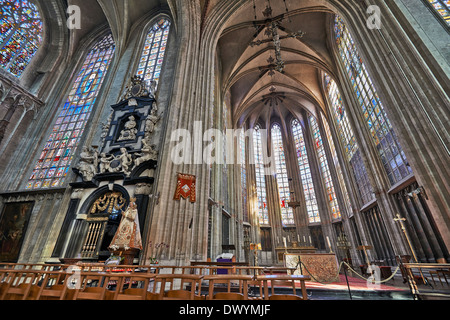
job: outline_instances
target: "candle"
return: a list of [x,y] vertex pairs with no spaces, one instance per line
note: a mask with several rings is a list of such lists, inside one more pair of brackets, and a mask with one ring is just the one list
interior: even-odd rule
[[312,245],[312,240],[310,235],[309,238],[310,245]]
[[284,237],[283,236],[284,247],[287,248],[286,238]]
[[290,237],[288,234],[288,242],[291,242]]
[[300,244],[300,236],[298,234],[298,241]]
[[330,250],[332,250],[331,245],[331,243],[329,238],[327,235],[327,240]]
[[306,236],[303,236],[304,242],[306,245]]

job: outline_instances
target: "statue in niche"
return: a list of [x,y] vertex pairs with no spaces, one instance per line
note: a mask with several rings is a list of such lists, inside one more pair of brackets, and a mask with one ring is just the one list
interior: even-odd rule
[[125,124],[124,130],[122,130],[119,138],[118,141],[122,141],[135,140],[137,136],[138,131],[137,128],[137,124],[136,120],[134,116],[130,116]]
[[149,115],[146,120],[146,129],[145,127],[146,137],[149,137],[155,130],[156,125],[160,120],[162,118],[157,115],[157,109],[155,106],[151,111]]
[[96,151],[86,146],[85,145],[82,149],[81,158],[78,168],[80,173],[83,177],[85,181],[92,181],[92,180],[95,175],[97,171],[98,155]]
[[140,157],[135,160],[135,167],[139,166],[143,163],[150,160],[157,161],[159,152],[156,149],[156,145],[150,145],[148,141],[145,138],[143,141],[142,153],[136,155]]

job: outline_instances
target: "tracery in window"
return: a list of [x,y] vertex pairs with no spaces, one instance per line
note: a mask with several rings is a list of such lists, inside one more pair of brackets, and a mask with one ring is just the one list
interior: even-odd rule
[[263,154],[262,134],[259,126],[256,126],[253,132],[254,161],[255,165],[256,187],[257,192],[257,196],[258,216],[260,225],[269,225],[269,219],[267,203],[266,184]]
[[170,31],[170,27],[171,25],[169,20],[162,18],[151,28],[147,35],[136,75],[143,78],[147,82],[156,81],[158,84],[160,77],[167,47],[167,43]]
[[446,22],[449,26],[450,24],[450,1],[448,0],[427,0],[434,8]]
[[340,209],[336,195],[334,184],[326,155],[321,132],[318,124],[318,120],[314,117],[310,115],[310,123],[313,136],[314,144],[317,151],[319,162],[323,180],[325,185],[327,197],[330,206],[333,219],[338,219],[341,217],[341,213]]
[[329,75],[325,75],[325,83],[329,98],[333,115],[337,126],[337,131],[345,148],[345,152],[353,170],[358,189],[364,204],[365,204],[373,200],[374,196],[373,188],[370,182],[365,165],[361,156],[361,152],[352,128],[348,118],[347,111],[345,107],[340,93],[336,83]]
[[42,40],[43,24],[36,6],[32,3],[26,0],[20,0],[12,1],[0,0],[0,66],[16,77],[20,77],[38,50]]
[[278,187],[279,196],[281,212],[282,223],[284,226],[295,225],[293,209],[288,206],[288,202],[290,201],[290,189],[286,161],[285,153],[281,129],[279,125],[275,124],[272,128],[271,136],[272,138],[276,167],[276,176]]
[[55,188],[63,185],[70,168],[73,158],[77,150],[80,140],[83,135],[85,126],[89,118],[113,56],[115,49],[114,41],[111,34],[101,39],[87,55],[82,67],[75,79],[74,83],[66,101],[58,112],[58,117],[30,178],[25,189]]
[[292,125],[294,140],[297,153],[298,162],[300,169],[300,175],[303,187],[305,197],[307,213],[309,218],[310,223],[321,223],[319,212],[316,195],[315,189],[312,177],[306,145],[303,132],[303,128],[298,120],[293,120]]
[[365,119],[387,174],[389,180],[392,185],[409,176],[412,172],[405,155],[398,141],[397,137],[389,120],[371,79],[353,40],[347,28],[341,18],[336,17],[335,26],[336,38],[339,49],[340,57],[346,69],[347,74],[351,82]]

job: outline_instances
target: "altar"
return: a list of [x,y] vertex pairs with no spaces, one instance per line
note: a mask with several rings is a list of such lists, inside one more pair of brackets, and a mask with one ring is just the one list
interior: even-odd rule
[[[284,255],[285,263],[285,267],[294,268],[298,269],[293,274],[311,276],[312,280],[325,283],[339,282],[339,266],[337,258],[335,254],[323,254],[309,253],[291,254],[289,253]],[[299,258],[301,262],[299,265]]]
[[275,249],[279,263],[284,263],[284,258],[285,254],[312,254],[316,253],[317,249],[315,247],[309,246],[299,246],[295,243],[290,247],[279,247]]

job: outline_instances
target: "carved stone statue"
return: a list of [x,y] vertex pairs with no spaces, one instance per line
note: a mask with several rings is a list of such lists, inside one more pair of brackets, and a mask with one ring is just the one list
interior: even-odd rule
[[111,172],[116,172],[117,169],[113,169],[111,166],[111,162],[115,159],[114,158],[112,155],[108,156],[104,153],[103,152],[100,156],[100,166],[99,170],[100,174]]
[[155,130],[156,124],[160,121],[161,117],[157,116],[157,108],[153,108],[146,120],[146,126],[145,130],[147,139]]
[[121,168],[124,173],[128,176],[131,174],[131,167],[133,163],[133,161],[132,157],[128,152],[126,148],[121,148],[121,154],[114,159],[120,161]]
[[150,91],[149,93],[150,97],[154,98],[154,99],[156,98],[157,88],[157,82],[155,81],[151,81],[150,86]]
[[125,124],[124,130],[121,131],[121,134],[118,140],[119,141],[135,140],[138,132],[137,128],[137,124],[136,120],[134,116],[130,116]]
[[97,155],[95,151],[91,149],[86,146],[85,145],[82,149],[81,158],[78,168],[85,181],[92,181],[92,180],[96,173],[97,169],[96,167]]
[[108,119],[106,123],[102,123],[102,135],[101,133],[102,142],[104,143],[107,136],[108,136],[111,124],[113,118],[113,114],[111,114]]
[[149,145],[148,141],[144,139],[143,144],[142,153],[136,155],[140,157],[135,160],[135,167],[141,166],[140,165],[145,162],[152,160],[157,161],[159,152],[156,150],[156,146],[154,145]]

